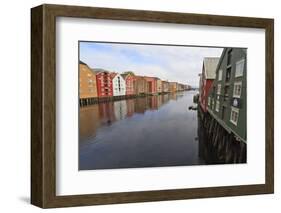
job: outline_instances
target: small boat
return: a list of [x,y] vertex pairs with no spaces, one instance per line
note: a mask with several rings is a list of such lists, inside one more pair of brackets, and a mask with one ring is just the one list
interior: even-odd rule
[[188,109],[191,110],[197,110],[197,106],[189,106]]

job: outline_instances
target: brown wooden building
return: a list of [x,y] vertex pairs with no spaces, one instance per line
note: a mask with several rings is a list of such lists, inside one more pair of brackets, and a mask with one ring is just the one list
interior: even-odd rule
[[159,94],[163,92],[162,89],[162,83],[161,79],[157,78],[156,79],[156,85],[157,89],[156,87],[157,91],[158,95]]
[[162,81],[162,92],[164,93],[168,93],[169,91],[169,82],[167,81]]
[[84,99],[97,98],[97,93],[96,76],[95,72],[85,63],[81,61],[79,63],[79,95],[80,99]]
[[144,77],[140,76],[135,76],[135,93],[136,95],[147,94],[148,92],[148,83]]
[[169,91],[173,93],[176,92],[177,92],[177,82],[169,82]]

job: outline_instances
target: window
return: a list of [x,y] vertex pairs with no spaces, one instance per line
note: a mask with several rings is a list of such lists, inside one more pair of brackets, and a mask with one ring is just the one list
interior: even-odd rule
[[222,119],[224,120],[226,113],[226,107],[224,105],[222,108]]
[[234,85],[233,93],[233,97],[240,98],[241,97],[242,89],[242,82],[235,82]]
[[208,98],[208,106],[210,106],[211,102],[211,98],[209,96]]
[[227,66],[231,65],[232,59],[232,49],[230,49],[227,54]]
[[242,60],[241,60],[237,62],[236,63],[235,77],[238,77],[243,76],[244,67],[245,61],[243,58]]
[[224,88],[224,101],[227,101],[229,96],[229,87],[227,84]]
[[229,86],[227,84],[224,89],[224,94],[225,96],[229,96]]
[[217,94],[220,95],[221,93],[221,84],[218,84],[217,87]]
[[220,68],[218,75],[218,80],[221,81],[222,79],[222,70]]
[[231,67],[228,67],[226,71],[226,82],[230,82],[229,81],[231,77]]
[[239,109],[235,108],[236,107],[231,107],[230,122],[234,124],[235,125],[237,125],[239,116]]
[[219,111],[220,103],[217,99],[216,103],[216,107],[215,109],[218,113]]

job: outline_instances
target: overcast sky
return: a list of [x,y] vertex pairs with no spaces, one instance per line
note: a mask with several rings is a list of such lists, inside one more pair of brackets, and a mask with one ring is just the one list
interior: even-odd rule
[[196,47],[180,46],[147,45],[126,44],[108,43],[80,42],[80,60],[86,63],[92,68],[102,68],[107,70],[121,73],[125,71],[132,71],[137,75],[158,77],[163,80],[174,81],[198,87],[198,83],[199,79],[198,75],[202,70],[203,57],[220,57],[223,48]]

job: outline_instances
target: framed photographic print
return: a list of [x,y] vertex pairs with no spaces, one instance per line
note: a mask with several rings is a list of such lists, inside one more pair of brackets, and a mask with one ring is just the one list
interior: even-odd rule
[[31,159],[31,204],[44,208],[184,199],[273,193],[274,189],[274,97],[274,23],[272,19],[194,14],[56,5],[42,5],[31,9],[31,97],[32,122]]

